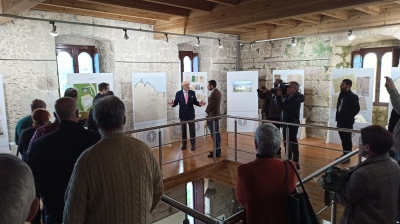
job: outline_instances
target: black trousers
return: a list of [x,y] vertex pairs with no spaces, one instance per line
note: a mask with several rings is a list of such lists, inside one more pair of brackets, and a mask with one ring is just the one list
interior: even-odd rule
[[[288,152],[288,159],[290,159],[290,161],[293,157],[293,160],[296,164],[297,167],[299,167],[298,163],[299,161],[299,148],[297,138],[298,128],[300,127],[296,126],[290,126],[289,124],[289,137],[287,140],[286,131],[286,125],[283,125],[283,131],[282,129],[283,134],[283,138],[285,142],[284,144],[285,148],[285,152]],[[289,141],[289,150],[286,149],[286,141]]]
[[[182,145],[186,146],[187,142],[187,125],[189,126],[190,142],[192,146],[195,146],[196,139],[194,138],[196,137],[195,130],[195,124],[194,122],[192,123],[181,125],[181,131],[182,141]],[[181,122],[183,122],[182,119]]]
[[346,154],[351,152],[352,150],[352,133],[348,132],[342,132],[340,131],[338,132],[342,143],[343,154]]

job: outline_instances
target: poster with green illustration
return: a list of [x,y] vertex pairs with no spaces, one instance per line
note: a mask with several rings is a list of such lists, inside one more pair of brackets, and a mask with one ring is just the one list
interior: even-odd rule
[[73,84],[73,87],[77,89],[78,91],[78,101],[77,101],[79,109],[81,112],[86,111],[90,111],[91,108],[92,110],[93,104],[93,100],[96,95],[97,91],[97,84],[95,83],[81,83],[79,84]]

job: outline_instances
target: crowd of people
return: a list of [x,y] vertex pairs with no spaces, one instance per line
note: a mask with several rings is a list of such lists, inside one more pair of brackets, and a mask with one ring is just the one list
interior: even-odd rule
[[[25,222],[50,224],[109,223],[151,223],[151,214],[159,203],[163,194],[163,179],[155,156],[146,144],[123,133],[124,126],[126,122],[124,103],[110,91],[107,83],[102,83],[93,104],[89,120],[95,128],[84,128],[79,115],[76,89],[70,88],[66,90],[64,96],[54,102],[54,122],[50,123],[51,114],[46,110],[47,104],[41,100],[36,99],[31,102],[31,115],[23,118],[17,123],[15,139],[18,143],[18,151],[22,156],[22,160],[10,154],[0,154],[0,223],[12,223],[21,224]],[[264,87],[258,88],[258,96],[265,101],[262,111],[271,123],[261,124],[254,133],[256,159],[252,162],[240,165],[237,172],[236,198],[244,208],[244,216],[243,223],[289,223],[286,200],[288,193],[295,193],[297,180],[296,173],[299,168],[299,152],[296,135],[299,126],[292,126],[288,124],[289,136],[283,135],[283,139],[290,142],[288,151],[290,161],[280,160],[276,155],[280,153],[282,140],[280,128],[287,125],[278,125],[272,121],[300,124],[300,107],[305,98],[299,91],[300,85],[296,82],[284,83],[280,80],[276,80],[274,89],[269,90]],[[348,169],[349,177],[341,191],[329,193],[331,199],[345,206],[341,222],[346,224],[361,223],[374,223],[393,224],[398,219],[400,203],[398,199],[400,186],[400,166],[389,156],[389,152],[400,153],[400,124],[398,121],[391,132],[378,125],[372,125],[362,129],[359,144],[359,154],[366,159],[356,166]],[[341,92],[338,99],[336,116],[338,127],[351,129],[354,122],[354,117],[359,111],[358,97],[351,90],[352,81],[345,79],[341,84]],[[207,87],[211,92],[206,110],[207,116],[215,119],[208,121],[207,125],[216,138],[216,156],[221,157],[221,137],[219,131],[219,121],[221,98],[221,92],[217,89],[215,80],[210,80]],[[207,103],[197,101],[196,96],[189,88],[189,82],[183,82],[181,91],[176,92],[175,100],[169,103],[172,107],[180,105],[179,116],[182,121],[194,120],[194,106],[205,106]],[[400,113],[400,96],[391,79],[387,77],[386,86],[395,112]],[[347,132],[340,133],[344,155],[351,151],[352,145],[349,141]],[[194,127],[189,124],[189,132],[191,139],[191,150],[196,150]],[[182,150],[186,150],[186,123],[182,128]],[[43,210],[39,209],[39,200],[43,202]],[[287,162],[291,163],[296,168],[291,169]],[[209,157],[213,157],[214,152],[210,152]]]
[[[78,91],[73,88],[68,88],[63,97],[54,102],[54,122],[50,123],[51,115],[46,109],[47,105],[44,101],[36,99],[31,102],[31,115],[22,118],[17,124],[15,139],[18,143],[17,155],[21,154],[22,160],[15,156],[0,153],[0,224],[21,224],[26,221],[36,224],[43,223],[50,224],[73,223],[150,223],[152,219],[150,215],[160,201],[163,193],[162,175],[157,161],[149,147],[144,143],[123,133],[124,126],[126,121],[124,103],[110,91],[108,83],[100,83],[98,95],[94,98],[93,107],[90,113],[89,120],[81,119],[77,103]],[[85,128],[86,122],[96,128]],[[39,199],[41,200],[43,209],[39,209]]]

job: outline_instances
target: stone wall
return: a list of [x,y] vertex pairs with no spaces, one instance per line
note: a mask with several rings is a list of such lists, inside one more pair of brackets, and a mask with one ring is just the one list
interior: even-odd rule
[[[346,35],[342,33],[327,35],[321,35],[303,38],[296,38],[297,46],[292,46],[291,39],[282,40],[249,44],[245,44],[241,49],[241,70],[250,71],[254,70],[259,71],[259,85],[273,86],[272,74],[273,70],[288,70],[305,69],[305,90],[304,115],[307,124],[323,126],[327,126],[329,118],[330,92],[331,72],[333,68],[351,68],[351,52],[363,48],[394,46],[398,46],[400,42],[397,38],[400,34],[400,29],[396,28],[382,28],[377,29],[366,30],[354,33],[357,38],[353,41],[349,41]],[[387,108],[374,107],[373,112],[373,124],[378,124],[384,126],[387,124]],[[327,132],[316,129],[307,128],[307,136],[325,138]],[[260,100],[260,109],[262,104]]]

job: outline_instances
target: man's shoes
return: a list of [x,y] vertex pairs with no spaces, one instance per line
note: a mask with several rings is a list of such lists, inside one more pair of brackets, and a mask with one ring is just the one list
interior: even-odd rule
[[187,146],[186,145],[182,145],[181,148],[181,150],[186,150],[187,148]]
[[192,146],[191,148],[191,152],[192,151],[196,150],[196,146]]

